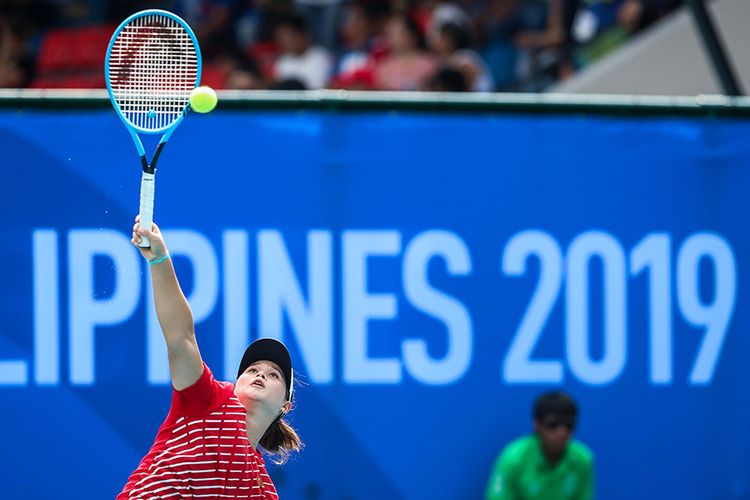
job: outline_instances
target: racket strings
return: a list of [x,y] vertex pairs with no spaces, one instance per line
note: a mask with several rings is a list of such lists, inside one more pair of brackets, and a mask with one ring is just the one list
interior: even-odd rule
[[183,26],[171,18],[158,15],[148,15],[136,19],[122,29],[115,40],[110,54],[109,73],[112,91],[122,115],[137,128],[156,131],[167,127],[181,116],[188,102],[190,93],[196,85],[198,70],[198,56],[193,40]]

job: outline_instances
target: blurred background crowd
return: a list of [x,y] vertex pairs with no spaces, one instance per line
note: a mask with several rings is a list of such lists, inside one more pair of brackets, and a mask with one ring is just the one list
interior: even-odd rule
[[625,43],[629,38],[678,6],[681,0],[176,0],[172,1],[119,0],[0,0],[0,87],[35,88],[104,88],[103,62],[108,41],[116,25],[130,14],[145,8],[162,8],[179,14],[195,29],[204,55],[203,83],[218,89],[304,89],[337,88],[368,90],[508,91],[538,92],[575,73]]

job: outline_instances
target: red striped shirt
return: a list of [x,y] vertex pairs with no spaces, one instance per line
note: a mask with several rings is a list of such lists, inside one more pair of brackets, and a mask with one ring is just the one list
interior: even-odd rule
[[203,374],[195,384],[181,391],[174,391],[170,412],[162,425],[150,450],[129,478],[122,492],[117,496],[117,500],[135,499],[198,498],[223,499],[277,499],[278,495],[268,474],[261,454],[251,446],[246,433],[246,411],[234,393],[234,384],[215,380],[209,368],[204,364]]

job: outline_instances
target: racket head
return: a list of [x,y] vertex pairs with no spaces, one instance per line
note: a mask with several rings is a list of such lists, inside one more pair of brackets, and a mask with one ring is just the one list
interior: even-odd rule
[[202,61],[199,45],[194,33],[184,20],[169,12],[157,9],[150,9],[135,13],[123,21],[114,32],[108,47],[105,62],[105,80],[111,101],[118,115],[128,127],[142,133],[154,134],[164,132],[176,126],[182,119],[188,107],[190,92],[200,84]]

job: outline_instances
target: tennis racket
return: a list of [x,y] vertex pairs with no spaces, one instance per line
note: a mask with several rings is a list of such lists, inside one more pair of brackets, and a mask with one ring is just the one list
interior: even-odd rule
[[[133,14],[120,24],[114,33],[108,47],[105,63],[105,75],[107,88],[113,107],[129,131],[140,157],[142,168],[140,199],[140,226],[147,229],[152,229],[156,164],[166,143],[187,112],[190,93],[200,82],[202,60],[198,43],[194,33],[183,19],[167,11],[151,9]],[[149,163],[139,134],[156,134],[163,134]],[[144,237],[140,247],[150,247],[150,242]]]

